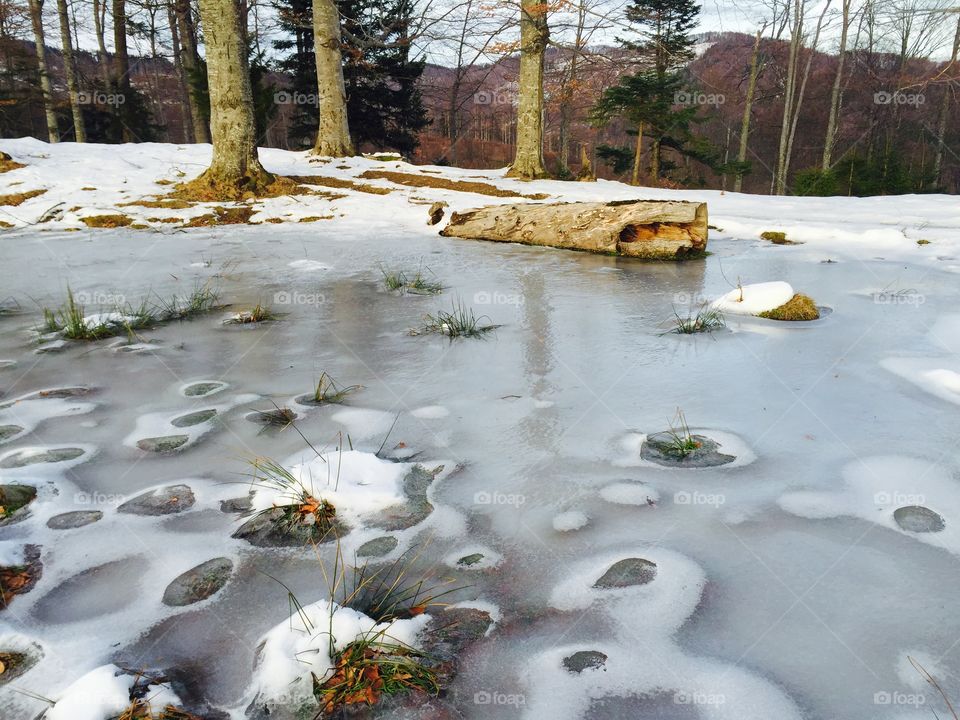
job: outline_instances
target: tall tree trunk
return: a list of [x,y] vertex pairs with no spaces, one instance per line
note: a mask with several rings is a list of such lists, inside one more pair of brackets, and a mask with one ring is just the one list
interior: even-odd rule
[[804,99],[813,59],[816,54],[824,19],[832,0],[827,0],[819,17],[816,28],[802,76],[798,95],[793,107],[793,112],[782,172],[782,177],[784,184],[788,175],[791,162],[794,143],[800,112]]
[[[757,31],[752,52],[749,77],[741,126],[737,159],[741,167],[746,161],[753,103],[758,79],[760,63],[759,63],[761,40],[765,25]],[[743,170],[737,170],[733,191],[742,192]]]
[[110,62],[105,43],[105,26],[106,4],[107,0],[93,0],[93,11],[95,32],[97,40],[98,50],[98,67],[104,87],[104,92],[111,93],[113,85],[111,77]]
[[[946,75],[948,82],[944,84],[943,96],[939,110],[937,129],[937,139],[933,171],[933,185],[938,186],[941,180],[942,164],[947,124],[951,99],[951,88],[950,75]],[[945,72],[954,71],[960,52],[960,17],[958,17],[958,23],[953,45],[951,59]]]
[[349,131],[341,52],[341,34],[339,12],[335,0],[313,0],[313,21],[315,54],[318,89],[319,118],[317,139],[313,150],[313,154],[332,157],[343,157],[355,154]]
[[260,194],[274,181],[273,176],[266,172],[259,161],[256,140],[252,95],[247,58],[247,49],[243,41],[241,0],[200,0],[200,11],[205,34],[208,80],[211,108],[211,130],[213,149],[211,165],[202,175],[184,188],[185,193],[212,199],[235,199]]
[[839,109],[840,94],[842,83],[842,79],[850,22],[852,0],[843,0],[842,13],[842,24],[840,42],[838,52],[838,60],[837,69],[831,92],[831,100],[821,166],[822,171],[828,171],[832,164],[832,154],[835,140]]
[[73,46],[67,4],[66,0],[57,0],[61,34],[63,62],[73,119],[75,139],[78,143],[86,142],[85,126],[79,100],[77,75],[73,51]]
[[210,134],[201,107],[201,101],[198,90],[194,85],[194,79],[199,69],[199,56],[197,50],[195,26],[192,15],[189,0],[174,0],[174,9],[177,20],[181,50],[181,62],[186,76],[189,108],[192,120],[194,141],[198,143],[210,143]]
[[127,35],[126,0],[112,0],[114,47],[114,80],[117,94],[123,100],[115,106],[116,119],[119,125],[119,135],[123,142],[133,142],[136,138],[127,121],[126,103],[130,100],[129,96],[131,86],[129,74],[130,70],[127,43]]
[[32,26],[33,28],[41,91],[43,100],[49,142],[54,143],[59,142],[59,131],[54,107],[52,90],[45,50],[45,40],[42,14],[43,0],[28,0]]
[[190,92],[181,57],[182,51],[179,39],[179,34],[176,16],[172,3],[167,6],[168,22],[171,38],[171,44],[174,67],[181,97],[181,113],[184,142],[189,143],[195,142],[193,122],[190,106],[191,101]]
[[792,119],[799,51],[802,36],[804,0],[794,0],[794,13],[789,50],[787,72],[784,95],[784,108],[779,142],[774,187],[774,193],[783,195],[786,188],[786,158],[790,127]]
[[637,138],[635,146],[635,151],[631,179],[631,185],[639,185],[641,161],[643,146],[643,137],[644,123],[642,122],[638,124],[637,133]]
[[546,13],[547,5],[540,0],[521,0],[519,91],[517,117],[517,141],[515,159],[506,175],[523,179],[535,179],[549,176],[544,164],[543,154],[544,74],[545,52],[549,36]]

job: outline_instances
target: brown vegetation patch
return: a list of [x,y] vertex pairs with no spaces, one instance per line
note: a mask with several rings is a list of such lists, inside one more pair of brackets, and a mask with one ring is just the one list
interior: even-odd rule
[[0,173],[3,173],[25,167],[25,165],[15,161],[6,153],[0,152]]
[[254,207],[243,205],[234,207],[217,207],[213,208],[213,212],[193,218],[184,224],[183,227],[200,227],[224,225],[239,224],[247,223],[254,212]]
[[174,181],[167,179],[160,179],[155,181],[155,184],[166,186],[167,185],[173,185]]
[[98,188],[92,187],[82,187],[81,190],[84,191],[94,191]]
[[345,178],[338,178],[326,176],[318,176],[311,175],[307,176],[290,176],[291,180],[302,184],[351,190],[370,194],[383,195],[389,194],[392,190],[388,188],[379,187],[363,183],[358,183],[352,180]]
[[112,228],[129,226],[133,223],[133,219],[126,215],[122,214],[106,214],[104,215],[90,216],[79,218],[83,223],[89,227],[94,228]]
[[14,225],[8,222],[0,220],[0,228],[5,229],[7,229],[15,227]]
[[235,201],[276,197],[288,195],[299,195],[310,194],[310,191],[288,177],[274,176],[264,173],[263,177],[251,178],[247,185],[224,182],[204,174],[189,182],[177,185],[167,197],[196,202],[214,202]]
[[300,218],[297,222],[304,223],[310,223],[328,219],[333,219],[333,215],[328,215],[326,216],[308,216]]
[[504,189],[488,183],[452,180],[444,177],[429,177],[421,174],[390,171],[369,170],[362,173],[359,177],[367,179],[382,179],[402,185],[413,187],[427,187],[499,197],[519,197],[534,200],[547,199],[549,195],[541,193],[526,195],[510,190]]
[[785,321],[806,321],[815,320],[820,317],[819,311],[814,301],[808,296],[797,293],[788,302],[774,309],[760,313],[759,316],[764,318]]
[[43,194],[48,191],[45,189],[38,189],[19,193],[0,195],[0,206],[18,206],[27,200]]
[[136,206],[148,208],[163,209],[184,209],[192,207],[195,203],[179,198],[161,198],[154,200],[148,200],[144,199],[117,204],[121,207],[128,206]]

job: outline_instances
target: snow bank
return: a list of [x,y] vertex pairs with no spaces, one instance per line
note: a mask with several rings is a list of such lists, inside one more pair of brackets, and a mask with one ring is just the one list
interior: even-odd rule
[[[67,688],[56,702],[44,715],[44,720],[107,720],[120,714],[131,704],[130,691],[137,679],[134,675],[124,673],[114,665],[104,665],[91,671],[77,680]],[[152,708],[162,708],[168,705],[180,706],[181,700],[170,689],[160,685],[151,685],[148,696]]]
[[311,673],[322,679],[333,667],[330,651],[338,652],[359,638],[383,634],[384,642],[416,647],[418,636],[431,618],[425,614],[411,619],[395,621],[391,623],[379,623],[362,613],[326,600],[321,600],[305,607],[266,633],[261,640],[263,644],[254,676],[254,683],[261,699],[268,703],[293,704],[313,697]]
[[732,290],[713,302],[711,307],[725,313],[754,315],[774,309],[788,302],[795,294],[791,284],[781,281],[773,281],[746,285]]
[[580,511],[568,511],[558,514],[553,518],[552,523],[554,530],[561,532],[571,532],[583,528],[589,523],[589,519],[587,515]]
[[[411,468],[410,464],[390,462],[368,452],[352,450],[341,452],[331,451],[304,461],[299,460],[300,456],[287,461],[284,465],[298,481],[304,490],[316,497],[332,502],[339,516],[355,522],[363,516],[406,502],[403,490],[403,479]],[[298,491],[257,486],[253,493],[252,508],[257,511],[288,504],[297,498]]]

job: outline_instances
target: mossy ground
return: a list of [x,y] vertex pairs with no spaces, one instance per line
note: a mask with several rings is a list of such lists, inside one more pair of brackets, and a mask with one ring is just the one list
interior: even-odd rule
[[0,206],[18,206],[27,200],[42,195],[48,191],[45,189],[38,189],[17,193],[0,195]]
[[489,183],[455,180],[443,177],[427,176],[417,173],[409,173],[390,171],[368,170],[361,174],[359,178],[370,179],[382,179],[402,185],[414,187],[426,187],[472,193],[498,197],[519,197],[535,200],[547,199],[549,195],[541,193],[527,195],[498,187]]
[[106,214],[104,215],[90,216],[79,218],[87,227],[96,228],[113,228],[130,226],[134,222],[132,218],[123,214]]
[[797,293],[788,302],[776,308],[765,312],[759,313],[759,317],[776,320],[785,321],[806,321],[815,320],[820,317],[820,313],[813,299],[808,296]]

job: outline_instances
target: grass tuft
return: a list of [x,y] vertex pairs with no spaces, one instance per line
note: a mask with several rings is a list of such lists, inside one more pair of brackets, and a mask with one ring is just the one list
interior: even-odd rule
[[691,334],[712,332],[723,328],[727,325],[721,311],[703,303],[694,315],[688,315],[684,317],[674,310],[674,316],[671,320],[673,327],[668,332],[679,334]]
[[251,463],[253,470],[252,485],[279,492],[280,501],[270,508],[250,513],[251,518],[266,516],[280,533],[288,534],[307,529],[314,542],[319,542],[336,529],[336,509],[333,504],[317,495],[313,488],[306,485],[283,466],[275,461],[267,458],[255,458]]
[[242,311],[225,321],[225,324],[237,324],[242,325],[259,323],[278,319],[278,315],[268,306],[265,306],[261,303],[258,304],[250,310]]
[[667,448],[668,453],[682,459],[687,457],[701,447],[701,442],[695,439],[691,434],[682,409],[678,408],[675,418],[670,424],[670,429],[665,433],[670,437],[670,442]]
[[437,333],[446,335],[451,339],[461,337],[481,337],[501,326],[493,324],[483,324],[482,322],[487,316],[476,317],[472,309],[465,307],[459,300],[454,302],[452,311],[439,311],[434,315],[426,315],[423,329],[411,331],[415,335],[425,333]]
[[404,293],[431,295],[439,294],[443,291],[444,287],[441,283],[427,278],[422,268],[418,269],[411,278],[403,271],[388,271],[381,266],[380,270],[383,275],[385,287],[389,290]]
[[353,385],[341,388],[326,371],[323,371],[320,376],[315,386],[312,398],[315,403],[320,404],[338,404],[342,402],[346,396],[362,388],[362,385]]

